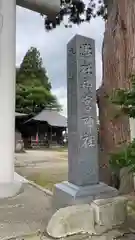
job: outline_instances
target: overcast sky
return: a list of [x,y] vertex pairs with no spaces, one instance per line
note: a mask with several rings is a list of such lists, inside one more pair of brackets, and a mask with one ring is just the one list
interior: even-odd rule
[[66,46],[68,42],[76,33],[93,38],[96,42],[96,67],[97,89],[100,84],[102,76],[102,68],[101,51],[104,29],[104,22],[100,18],[94,19],[90,23],[85,23],[80,26],[74,26],[71,28],[67,29],[62,25],[56,29],[50,32],[46,32],[44,28],[44,22],[42,18],[39,14],[24,9],[17,6],[17,28],[16,51],[16,64],[19,65],[28,49],[32,46],[37,47],[40,51],[43,61],[44,65],[46,69],[50,80],[52,84],[53,92],[57,96],[59,101],[63,106],[63,114],[66,115],[67,109],[66,104],[67,106],[66,91],[67,86],[66,75]]

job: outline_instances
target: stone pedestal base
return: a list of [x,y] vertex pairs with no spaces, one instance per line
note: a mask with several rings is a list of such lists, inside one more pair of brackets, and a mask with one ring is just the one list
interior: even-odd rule
[[103,183],[99,183],[99,184],[82,187],[77,186],[72,184],[68,182],[61,182],[63,183],[56,184],[54,188],[53,201],[53,209],[56,210],[67,206],[79,204],[84,204],[89,203],[93,200],[98,199],[103,199],[108,198],[115,197],[119,194],[118,193],[117,189],[111,187]]
[[[47,232],[49,236],[53,237],[53,239],[63,239],[68,236],[72,235],[76,235],[75,239],[82,239],[101,240],[105,240],[120,239],[125,233],[130,233],[129,227],[127,223],[127,204],[128,200],[127,198],[118,196],[113,198],[106,199],[102,199],[94,200],[91,204],[75,205],[59,209],[52,217],[49,222],[47,228]],[[127,239],[127,234],[124,239],[128,240]],[[82,233],[87,234],[83,236]],[[133,240],[135,239],[134,236]],[[80,233],[80,238],[79,236]]]

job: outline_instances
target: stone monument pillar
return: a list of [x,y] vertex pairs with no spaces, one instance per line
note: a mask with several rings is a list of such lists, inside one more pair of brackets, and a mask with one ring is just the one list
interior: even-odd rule
[[55,208],[58,209],[65,206],[74,204],[87,203],[94,199],[101,198],[106,198],[114,196],[118,194],[117,190],[103,183],[99,182],[98,156],[97,141],[97,124],[96,101],[96,82],[95,59],[95,41],[92,39],[78,35],[77,35],[67,44],[67,86],[68,108],[68,164],[69,168],[68,175],[68,182],[65,182],[55,185],[53,203]]

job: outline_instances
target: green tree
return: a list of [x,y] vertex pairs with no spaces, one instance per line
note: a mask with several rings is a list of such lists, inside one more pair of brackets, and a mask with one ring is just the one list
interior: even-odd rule
[[21,67],[17,69],[16,74],[17,81],[16,82],[16,110],[17,112],[28,113],[34,114],[40,112],[42,109],[47,108],[54,108],[60,111],[61,107],[57,100],[56,96],[54,96],[51,92],[51,84],[47,76],[45,68],[43,66],[42,59],[40,55],[40,52],[35,48],[31,47],[26,54],[20,66]]
[[[131,82],[131,86],[132,86],[130,90],[120,89],[115,90],[113,94],[110,98],[111,102],[116,105],[118,106],[117,111],[116,117],[118,117],[120,115],[127,115],[131,118],[135,119],[135,76],[133,73],[129,78]],[[115,171],[119,170],[124,167],[130,167],[132,171],[134,171],[135,173],[135,139],[132,140],[134,141],[129,142],[127,146],[122,147],[115,152],[110,154],[110,164],[112,168]]]
[[42,84],[46,89],[50,91],[51,89],[51,83],[50,83],[48,78],[46,72],[45,68],[43,66],[42,57],[41,59],[40,52],[36,49],[38,48],[31,47],[27,52],[22,62],[18,71],[17,72],[17,83],[29,84],[33,84],[32,83],[33,80],[35,84]]
[[129,116],[131,118],[135,118],[135,74],[131,74],[129,77],[129,79],[131,83],[131,89],[125,90],[127,89],[122,89],[120,88],[115,90],[110,98],[111,102],[116,105],[119,106],[118,111],[119,114],[125,114]]
[[[115,175],[119,177],[120,183],[120,192],[126,194],[132,191],[134,191],[133,180],[133,173],[135,173],[135,137],[132,141],[131,139],[128,144],[118,147],[115,151],[110,154],[110,160],[109,162],[112,170],[115,174]],[[130,118],[135,118],[135,75],[133,74],[129,77],[131,84],[131,89],[126,90],[124,89],[118,88],[120,89],[115,90],[110,98],[111,102],[117,106],[117,112],[116,117],[118,117],[121,115],[125,116],[126,115]]]
[[107,8],[109,3],[110,5],[110,0],[89,0],[87,4],[83,3],[86,1],[82,0],[61,0],[61,4],[60,11],[57,15],[56,18],[45,17],[45,27],[47,31],[51,30],[61,24],[61,23],[64,19],[65,14],[67,16],[68,14],[69,25],[65,25],[65,27],[71,26],[70,25],[71,23],[76,24],[80,24],[85,21],[90,21],[92,17],[101,16],[102,16],[105,21],[107,18]]

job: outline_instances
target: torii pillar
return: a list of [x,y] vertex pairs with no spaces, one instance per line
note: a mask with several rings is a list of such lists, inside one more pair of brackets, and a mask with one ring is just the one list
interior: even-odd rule
[[14,156],[15,134],[15,96],[16,84],[15,80],[16,66],[16,4],[29,9],[46,14],[55,14],[59,11],[60,7],[60,0],[16,0],[0,0],[0,198],[11,197],[17,194],[20,190],[22,183],[14,178]]

